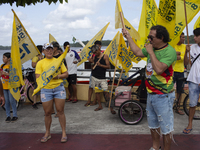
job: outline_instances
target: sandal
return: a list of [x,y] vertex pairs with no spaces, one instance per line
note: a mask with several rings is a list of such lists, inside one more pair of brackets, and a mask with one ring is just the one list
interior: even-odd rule
[[116,111],[115,110],[111,110],[111,114],[116,114]]
[[[189,134],[192,130],[192,128],[190,129],[185,128],[183,131],[184,134]],[[185,133],[185,131],[186,131],[186,132]]]
[[48,141],[51,137],[51,135],[50,135],[46,137],[42,137],[41,142],[44,143]]
[[62,137],[61,139],[61,143],[63,143],[67,142],[67,135],[66,137]]
[[183,113],[180,109],[177,109],[175,112],[180,115],[184,115],[184,111]]
[[92,106],[93,106],[97,104],[97,102],[93,102],[89,105]]
[[71,102],[73,103],[77,103],[78,101],[79,100],[75,99]]
[[101,107],[99,107],[94,110],[94,111],[98,111],[104,109]]
[[87,102],[84,106],[88,107],[89,105],[90,107],[90,102]]

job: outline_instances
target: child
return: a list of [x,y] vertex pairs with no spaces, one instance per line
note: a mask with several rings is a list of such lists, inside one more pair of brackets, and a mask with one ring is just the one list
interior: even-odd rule
[[[1,65],[1,69],[0,76],[2,77],[3,91],[5,99],[5,105],[6,113],[7,117],[5,121],[7,122],[7,123],[16,121],[18,119],[17,114],[16,100],[13,97],[8,88],[9,79],[9,75],[10,59],[10,52],[7,52],[3,54],[3,60],[4,64]],[[13,112],[13,117],[11,120],[10,111],[10,105],[11,105]]]

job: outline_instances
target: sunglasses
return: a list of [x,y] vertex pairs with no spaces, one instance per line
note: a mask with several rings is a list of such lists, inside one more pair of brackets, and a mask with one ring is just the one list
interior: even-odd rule
[[155,37],[151,35],[150,35],[146,37],[148,38],[146,39],[151,39],[152,42]]

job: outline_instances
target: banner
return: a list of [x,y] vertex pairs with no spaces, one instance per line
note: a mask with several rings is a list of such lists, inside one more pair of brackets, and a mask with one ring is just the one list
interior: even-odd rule
[[74,42],[72,43],[75,43],[76,39],[73,35],[72,41]]
[[57,41],[49,32],[49,43],[52,43],[53,41],[57,42]]
[[158,9],[156,4],[154,0],[143,0],[143,4],[142,11],[141,15],[140,20],[138,31],[138,32],[140,36],[140,40],[136,42],[141,49],[144,48],[144,44],[146,43],[148,34],[149,34],[150,30],[151,27],[157,24],[157,19]]
[[[115,15],[115,29],[122,28],[122,23],[120,15],[120,12],[123,14],[119,0],[116,0]],[[128,30],[132,38],[139,40],[140,40],[140,36],[139,34],[135,29],[128,21],[126,18],[125,19],[123,15],[123,19],[125,26],[126,30]]]
[[52,79],[57,76],[61,67],[61,63],[64,61],[62,60],[66,58],[65,57],[68,51],[68,47],[67,46],[63,54],[50,64],[49,65],[49,66],[45,68],[43,72],[36,80],[38,85],[36,89],[34,91],[33,95],[34,95],[40,91],[44,86],[48,84],[51,80]]
[[17,30],[16,28],[15,17],[14,15],[13,22],[12,40],[11,47],[11,58],[10,63],[9,80],[8,87],[12,95],[15,99],[15,100],[19,101],[20,97],[21,97],[20,92],[19,86],[24,85],[24,81],[22,75],[22,67],[20,57],[19,47],[18,38]]
[[[168,31],[171,38],[173,38],[174,34],[175,25],[176,21],[176,7],[178,7],[177,3],[176,5],[176,0],[160,0],[159,5],[157,20],[157,24],[160,25],[164,26]],[[184,16],[184,12],[183,14],[180,15]]]
[[110,22],[105,26],[91,39],[82,50],[79,56],[80,56],[81,60],[77,65],[78,66],[84,62],[87,61],[87,60],[91,54],[91,46],[95,44],[93,43],[98,40],[101,41],[109,24],[110,24]]
[[104,52],[104,54],[107,54],[109,58],[109,60],[112,65],[117,67],[117,69],[122,69],[122,67],[119,63],[119,60],[117,60],[117,65],[116,62],[118,52],[118,48],[120,36],[119,30],[117,33],[106,49]]
[[117,58],[122,65],[122,66],[126,73],[127,72],[132,68],[132,62],[130,58],[129,53],[126,46],[122,33],[120,33],[120,38],[118,47],[118,51]]
[[20,56],[21,62],[22,64],[27,61],[31,59],[39,53],[40,53],[39,51],[33,42],[28,33],[21,22],[20,21],[16,14],[15,14],[14,10],[12,10],[14,14],[16,26],[18,38],[19,47],[20,51]]
[[196,21],[194,25],[194,29],[199,28],[200,28],[200,15],[199,17]]
[[[170,38],[171,42],[169,44],[174,47],[179,41],[180,40],[180,36],[186,25],[185,17],[184,2],[183,0],[176,0],[177,3],[176,4],[177,8],[176,6],[176,13],[177,11],[176,16],[177,14],[176,18],[176,22],[174,32],[174,36],[171,40]],[[200,4],[199,0],[198,3],[194,3],[190,0],[190,2],[187,1],[189,0],[186,0],[186,4],[187,20],[188,25],[191,21],[196,15],[199,12],[200,8]],[[194,1],[196,0],[193,0]]]

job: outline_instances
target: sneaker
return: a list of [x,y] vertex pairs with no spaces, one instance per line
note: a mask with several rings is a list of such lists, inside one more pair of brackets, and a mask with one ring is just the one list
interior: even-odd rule
[[11,122],[14,122],[18,120],[18,117],[13,117],[11,120]]
[[5,121],[6,122],[8,123],[11,122],[11,117],[7,117]]
[[32,105],[33,109],[38,109],[37,104],[36,103]]

